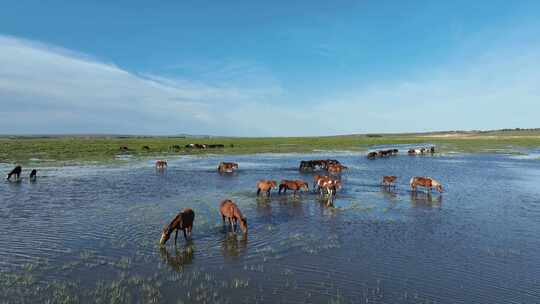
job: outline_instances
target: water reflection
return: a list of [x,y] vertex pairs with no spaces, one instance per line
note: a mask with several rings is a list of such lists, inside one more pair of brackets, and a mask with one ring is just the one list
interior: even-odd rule
[[434,206],[439,207],[442,205],[443,197],[441,194],[438,194],[434,196],[432,193],[421,192],[415,191],[411,191],[410,196],[411,200],[411,204],[416,207],[417,206],[427,206],[432,207]]
[[234,233],[226,233],[221,245],[221,250],[224,257],[235,258],[240,256],[244,254],[246,250],[247,246],[248,238],[247,234],[243,234],[238,240],[238,235]]
[[192,263],[194,254],[193,245],[192,241],[190,240],[183,246],[174,246],[171,251],[164,246],[160,246],[160,255],[163,261],[167,263],[172,269],[178,272],[182,271],[184,266]]

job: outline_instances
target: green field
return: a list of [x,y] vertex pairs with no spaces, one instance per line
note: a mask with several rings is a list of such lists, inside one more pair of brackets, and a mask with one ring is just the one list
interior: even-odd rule
[[[116,161],[124,155],[140,158],[166,157],[172,155],[203,154],[205,153],[224,154],[273,153],[349,150],[364,153],[374,145],[413,144],[430,143],[437,145],[438,152],[453,151],[478,153],[487,152],[516,152],[520,150],[540,147],[540,130],[531,131],[503,131],[481,132],[407,134],[356,135],[321,137],[286,137],[264,138],[217,138],[151,137],[87,136],[31,137],[19,137],[13,136],[0,138],[0,162],[11,163],[61,162],[65,164],[95,161],[99,162]],[[218,144],[224,144],[226,148],[200,150],[184,148],[189,143]],[[173,149],[173,145],[178,145],[181,149]],[[127,151],[120,150],[124,146],[128,147]],[[150,149],[142,149],[146,145]]]

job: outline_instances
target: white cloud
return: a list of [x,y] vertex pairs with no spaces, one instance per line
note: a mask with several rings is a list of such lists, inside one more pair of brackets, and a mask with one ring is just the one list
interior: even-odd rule
[[237,117],[232,117],[227,113],[232,109],[276,93],[276,88],[266,91],[262,89],[252,89],[192,82],[187,80],[165,78],[153,75],[136,75],[110,64],[103,63],[89,57],[65,50],[11,37],[0,36],[0,104],[2,109],[0,113],[0,129],[5,133],[119,133],[140,134],[144,133],[171,134],[177,133],[248,134],[239,128],[245,124]]
[[[286,103],[293,99],[264,66],[228,62],[216,68],[211,65],[199,81],[169,78],[158,75],[135,74],[85,55],[60,48],[0,35],[0,133],[100,133],[167,134],[183,133],[250,136],[301,135],[324,135],[353,133],[502,128],[507,127],[537,127],[540,91],[540,48],[534,46],[515,49],[511,46],[490,50],[457,62],[421,70],[415,77],[366,87],[359,86],[346,92],[329,94],[330,98],[319,98],[314,93],[311,99]],[[243,76],[265,74],[248,86],[243,83],[252,83]]]

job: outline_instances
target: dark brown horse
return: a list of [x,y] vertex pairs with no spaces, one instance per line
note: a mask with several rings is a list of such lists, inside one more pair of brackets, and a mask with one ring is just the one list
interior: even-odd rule
[[283,190],[283,193],[286,193],[286,190],[292,190],[295,195],[296,195],[299,190],[301,190],[308,191],[309,189],[308,183],[302,180],[282,180],[280,183],[278,193],[281,194]]
[[230,173],[234,172],[235,169],[238,169],[238,164],[233,162],[221,162],[218,166],[218,172],[221,173]]
[[226,199],[220,203],[220,211],[224,225],[227,219],[230,225],[233,232],[235,232],[237,226],[239,222],[240,228],[245,235],[248,231],[247,222],[247,218],[243,216],[240,210],[234,202],[230,199]]
[[181,211],[170,223],[164,227],[161,236],[160,241],[160,245],[164,245],[169,239],[172,232],[176,230],[175,237],[175,245],[177,241],[178,230],[182,230],[184,234],[185,239],[187,240],[189,235],[191,237],[193,225],[195,214],[192,209],[186,208]]
[[20,166],[16,166],[13,170],[9,172],[7,176],[7,180],[10,180],[12,176],[15,176],[16,180],[19,180],[21,172],[22,172],[22,167]]

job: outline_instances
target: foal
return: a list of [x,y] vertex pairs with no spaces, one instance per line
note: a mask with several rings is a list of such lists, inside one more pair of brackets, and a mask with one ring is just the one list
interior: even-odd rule
[[383,176],[381,184],[381,186],[395,186],[395,181],[397,180],[397,176]]
[[13,175],[15,176],[16,180],[19,180],[21,172],[22,172],[22,167],[19,165],[18,165],[11,171],[10,172],[7,176],[7,180],[10,180]]
[[248,229],[247,224],[247,218],[243,216],[240,210],[234,202],[230,199],[226,199],[220,203],[220,211],[224,225],[227,219],[231,227],[232,231],[235,232],[238,221],[240,224],[240,228],[244,234],[247,234]]
[[186,208],[181,211],[170,223],[163,228],[162,234],[160,240],[160,245],[164,245],[169,239],[172,232],[176,229],[175,238],[175,245],[176,245],[178,233],[178,230],[182,230],[184,234],[185,239],[187,240],[188,236],[191,237],[194,219],[195,215],[193,209]]
[[277,186],[277,185],[276,181],[272,180],[259,180],[257,183],[257,189],[258,187],[257,194],[258,197],[261,192],[262,191],[267,193],[267,196],[270,196],[270,193],[271,189],[275,189]]

